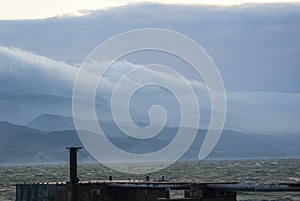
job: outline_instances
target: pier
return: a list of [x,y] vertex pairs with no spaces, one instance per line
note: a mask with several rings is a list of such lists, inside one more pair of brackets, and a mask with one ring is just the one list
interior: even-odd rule
[[[126,181],[122,180],[115,180],[110,176],[108,180],[80,181],[77,177],[77,161],[76,154],[79,148],[80,147],[69,147],[70,155],[70,182],[62,182],[22,184],[16,184],[16,201],[173,201],[236,201],[237,193],[244,191],[251,192],[300,191],[300,183],[249,183],[227,182],[210,183],[192,182],[174,182],[161,180],[159,181],[152,181],[148,176],[142,181],[136,181],[130,180]],[[179,191],[183,192],[181,197],[172,198],[169,193],[172,191]]]

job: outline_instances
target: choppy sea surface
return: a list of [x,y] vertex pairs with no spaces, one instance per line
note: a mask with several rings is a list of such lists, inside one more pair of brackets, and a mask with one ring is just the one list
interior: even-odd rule
[[[300,182],[300,159],[280,159],[276,160],[270,159],[265,160],[241,160],[211,161],[183,162],[179,162],[164,170],[154,173],[148,174],[152,180],[157,180],[163,175],[170,181],[187,181],[210,182],[217,182],[226,181],[259,183],[264,182]],[[0,201],[15,200],[15,185],[19,183],[56,182],[68,181],[69,177],[69,171],[68,164],[54,164],[52,165],[0,166]],[[146,175],[130,175],[117,172],[109,169],[99,164],[78,164],[78,175],[81,181],[92,180],[106,180],[111,175],[113,179],[134,180],[144,180]],[[238,193],[238,200],[300,200],[300,192],[249,192]]]

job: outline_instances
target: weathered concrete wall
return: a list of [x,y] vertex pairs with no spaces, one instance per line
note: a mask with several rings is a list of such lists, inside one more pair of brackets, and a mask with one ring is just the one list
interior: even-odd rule
[[[77,185],[78,192],[78,201],[157,201],[158,198],[165,197],[166,193],[165,189],[156,189],[122,188],[109,188],[103,183],[86,183]],[[20,184],[16,186],[16,201],[71,201],[71,184]]]
[[[228,191],[207,189],[204,184],[192,184],[188,187],[186,187],[191,189],[185,191],[184,198],[171,199],[169,198],[167,189],[162,187],[156,188],[139,187],[111,186],[104,182],[94,183],[85,183],[81,183],[77,184],[77,199],[74,201],[155,201],[159,200],[172,201],[197,201],[236,201],[236,192],[232,192]],[[71,201],[72,189],[72,183],[52,183],[50,184],[20,184],[16,186],[16,201]]]
[[[192,194],[191,192],[189,193],[185,193],[185,197],[183,198],[169,198],[171,199],[163,198],[159,198],[158,201],[236,201],[236,192],[223,191],[217,190],[209,190],[201,189],[203,190],[198,189],[200,190],[196,193]],[[189,197],[191,196],[196,196],[194,197]]]
[[213,201],[211,200],[218,201],[236,201],[236,199],[237,193],[235,192],[219,190],[204,190],[202,196],[201,200],[204,201]]
[[70,192],[70,186],[69,186],[65,184],[18,184],[16,187],[16,201],[50,201],[59,200],[57,201],[64,200],[69,200],[71,195]]
[[108,189],[107,193],[107,197],[108,197],[107,201],[157,201],[158,198],[164,197],[166,196],[166,192],[165,189],[137,189],[129,188],[131,189],[125,188],[115,188],[111,189]]

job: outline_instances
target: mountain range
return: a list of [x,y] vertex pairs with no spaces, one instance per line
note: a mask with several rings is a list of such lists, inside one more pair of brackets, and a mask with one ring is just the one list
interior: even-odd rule
[[[76,146],[83,146],[77,134],[72,117],[49,114],[45,114],[38,117],[25,126],[22,126],[5,122],[0,122],[0,165],[14,164],[49,163],[64,163],[68,162],[68,153],[65,147]],[[229,130],[223,130],[222,136],[214,149],[207,159],[240,159],[263,158],[295,158],[300,157],[300,148],[299,146],[300,136],[289,134],[276,135],[246,134],[240,132]],[[168,144],[169,140],[176,134],[177,128],[166,127],[158,137],[150,141],[144,140],[139,142],[132,140],[127,136],[115,132],[107,136],[112,143],[124,150],[135,153],[141,153],[160,149]],[[199,129],[195,141],[189,149],[180,160],[197,160],[198,155],[206,130]],[[95,162],[92,156],[83,148],[78,156],[79,162]],[[116,131],[115,125],[112,122],[108,121],[100,124],[105,131]]]

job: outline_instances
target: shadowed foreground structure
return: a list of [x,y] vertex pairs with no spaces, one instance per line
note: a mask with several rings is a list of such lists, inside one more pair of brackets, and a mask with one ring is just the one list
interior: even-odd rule
[[[16,184],[16,201],[166,201],[170,200],[183,201],[190,201],[194,200],[203,201],[236,201],[237,192],[242,191],[256,192],[257,191],[300,191],[300,183],[267,183],[253,184],[229,182],[217,183],[180,182],[158,181],[150,181],[148,176],[145,181],[124,181],[112,180],[111,176],[109,180],[101,181],[93,181],[79,182],[77,175],[77,152],[80,147],[69,147],[70,153],[70,182],[52,183]],[[172,198],[170,195],[170,191],[182,191],[185,193],[180,197]]]
[[[191,200],[206,201],[232,201],[236,200],[237,191],[246,191],[250,192],[261,191],[300,191],[300,184],[289,184],[285,183],[269,184],[254,184],[232,183],[205,183],[165,182],[143,181],[91,181],[87,182],[80,182],[76,184],[77,198],[72,199],[72,184],[68,182],[66,183],[49,183],[27,184],[18,184],[16,187],[16,192],[17,201],[72,201],[76,200],[83,201],[152,201],[175,200],[179,201],[183,200],[187,201]],[[170,191],[175,191],[184,190],[184,195],[180,198],[170,198]]]
[[[207,189],[207,185],[203,184],[197,184],[161,182],[136,182],[114,181],[95,181],[91,182],[81,182],[77,184],[77,199],[80,201],[148,201],[167,200],[171,200],[170,195],[170,190],[185,190],[184,199],[176,198],[176,200],[208,200],[227,201],[236,200],[236,193],[228,191]],[[68,183],[45,183],[41,184],[21,184],[17,185],[17,201],[69,201],[67,200],[73,201],[72,190],[72,184]]]

